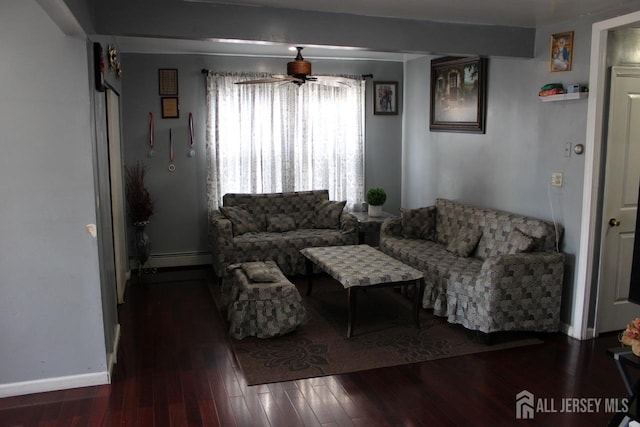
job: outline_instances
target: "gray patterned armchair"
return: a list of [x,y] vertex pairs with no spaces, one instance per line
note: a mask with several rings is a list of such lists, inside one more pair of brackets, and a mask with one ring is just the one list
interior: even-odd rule
[[296,192],[253,194],[239,194],[231,193],[223,195],[223,206],[213,214],[211,221],[212,255],[213,268],[220,279],[230,264],[254,261],[275,261],[285,275],[305,274],[305,258],[298,252],[305,247],[358,244],[358,221],[355,216],[343,210],[345,202],[329,201],[328,189]]
[[460,324],[471,330],[487,333],[499,331],[529,331],[554,332],[558,330],[565,255],[557,251],[563,230],[561,225],[500,211],[479,208],[437,198],[435,206],[409,210],[403,209],[401,218],[386,219],[381,228],[380,247],[382,251],[422,271],[425,275],[426,286],[423,301],[423,308],[433,308],[435,315],[447,317],[450,323]]

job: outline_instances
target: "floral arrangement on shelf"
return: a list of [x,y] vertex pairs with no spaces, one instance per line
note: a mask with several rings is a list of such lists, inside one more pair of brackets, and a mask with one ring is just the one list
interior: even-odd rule
[[141,161],[137,161],[134,166],[125,166],[125,194],[131,219],[134,224],[138,223],[147,222],[154,212],[154,205],[149,192],[146,187],[145,183],[146,167]]
[[631,346],[633,352],[636,356],[640,356],[640,316],[628,324],[626,330],[622,333],[620,337],[620,341],[622,344]]

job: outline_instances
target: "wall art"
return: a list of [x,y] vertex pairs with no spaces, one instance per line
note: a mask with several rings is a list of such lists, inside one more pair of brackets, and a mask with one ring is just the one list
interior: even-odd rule
[[430,131],[438,131],[485,133],[485,114],[487,59],[479,57],[445,57],[431,60],[431,94],[430,117]]

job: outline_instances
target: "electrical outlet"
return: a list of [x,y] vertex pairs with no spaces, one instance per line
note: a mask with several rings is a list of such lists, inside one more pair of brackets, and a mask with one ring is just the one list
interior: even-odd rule
[[564,153],[564,157],[571,157],[572,145],[572,143],[570,142],[566,142],[565,144]]
[[551,185],[555,187],[562,187],[563,183],[563,173],[561,172],[553,172],[551,176]]

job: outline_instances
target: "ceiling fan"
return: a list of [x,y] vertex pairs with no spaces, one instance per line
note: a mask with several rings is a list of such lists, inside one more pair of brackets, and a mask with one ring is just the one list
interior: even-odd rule
[[311,63],[303,58],[301,52],[303,48],[298,46],[297,48],[297,55],[293,61],[287,63],[287,75],[275,74],[268,78],[236,82],[235,84],[249,84],[272,83],[285,83],[290,82],[299,86],[307,82],[315,82],[327,84],[339,84],[342,78],[330,76],[312,76]]

